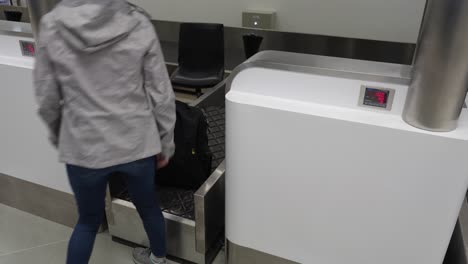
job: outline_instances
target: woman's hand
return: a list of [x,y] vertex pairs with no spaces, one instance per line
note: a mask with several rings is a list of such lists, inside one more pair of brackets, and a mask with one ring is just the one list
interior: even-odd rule
[[169,164],[169,160],[162,155],[160,154],[159,153],[156,157],[157,169],[161,169],[165,167]]

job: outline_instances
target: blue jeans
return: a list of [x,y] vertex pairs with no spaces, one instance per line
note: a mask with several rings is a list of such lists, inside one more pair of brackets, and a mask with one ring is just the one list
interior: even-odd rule
[[127,181],[130,196],[137,209],[144,224],[144,227],[148,236],[153,254],[158,257],[166,257],[166,245],[165,222],[157,200],[154,187],[155,185],[155,157],[151,157],[126,164],[111,167],[103,169],[89,169],[71,165],[67,165],[67,171],[70,183],[76,199],[79,213],[79,219],[69,243],[67,260],[67,264],[87,264],[90,258],[93,248],[97,232],[103,219],[105,211],[105,198],[107,185],[111,175],[117,173],[124,175]]

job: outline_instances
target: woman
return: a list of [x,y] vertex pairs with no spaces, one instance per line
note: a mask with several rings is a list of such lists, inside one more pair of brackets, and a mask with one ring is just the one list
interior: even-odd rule
[[166,263],[166,244],[164,219],[155,198],[154,184],[155,166],[165,167],[174,152],[175,100],[158,39],[150,20],[140,9],[130,5],[123,0],[63,0],[54,10],[42,19],[36,60],[35,81],[40,116],[49,128],[51,141],[59,150],[60,161],[66,164],[69,180],[77,201],[79,218],[69,244],[67,264],[83,264],[89,262],[97,231],[104,216],[106,186],[111,175],[117,172],[126,176],[131,197],[142,219],[151,245],[151,249],[135,249],[134,254],[135,263],[141,264],[154,263]]

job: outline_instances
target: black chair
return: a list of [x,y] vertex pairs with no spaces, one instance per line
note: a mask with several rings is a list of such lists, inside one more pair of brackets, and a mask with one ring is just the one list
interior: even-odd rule
[[194,23],[182,23],[180,27],[179,44],[179,56],[178,60],[179,66],[171,76],[171,80],[174,85],[184,88],[194,89],[194,92],[175,88],[176,91],[194,94],[201,96],[202,92],[201,88],[207,88],[215,86],[223,80],[225,68],[224,63],[224,26],[220,24]]

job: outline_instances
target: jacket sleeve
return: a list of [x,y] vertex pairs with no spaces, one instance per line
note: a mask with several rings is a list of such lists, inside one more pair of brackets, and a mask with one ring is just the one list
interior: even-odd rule
[[154,109],[154,115],[161,140],[162,146],[162,155],[166,158],[171,158],[174,154],[175,150],[174,137],[174,131],[176,119],[175,97],[171,82],[166,67],[164,58],[159,41],[154,29],[150,29],[153,36],[153,41],[149,50],[145,56],[144,63],[145,88],[149,96]]
[[[46,46],[46,38],[44,33],[43,35],[38,41],[35,63],[34,74],[33,72],[36,99],[39,105],[38,114],[46,125],[49,131],[49,138],[52,144],[56,147],[58,146],[58,142],[60,129],[62,106],[61,104],[62,98],[61,90],[59,84],[56,79],[52,62],[51,61]],[[41,31],[45,31],[42,26]]]

